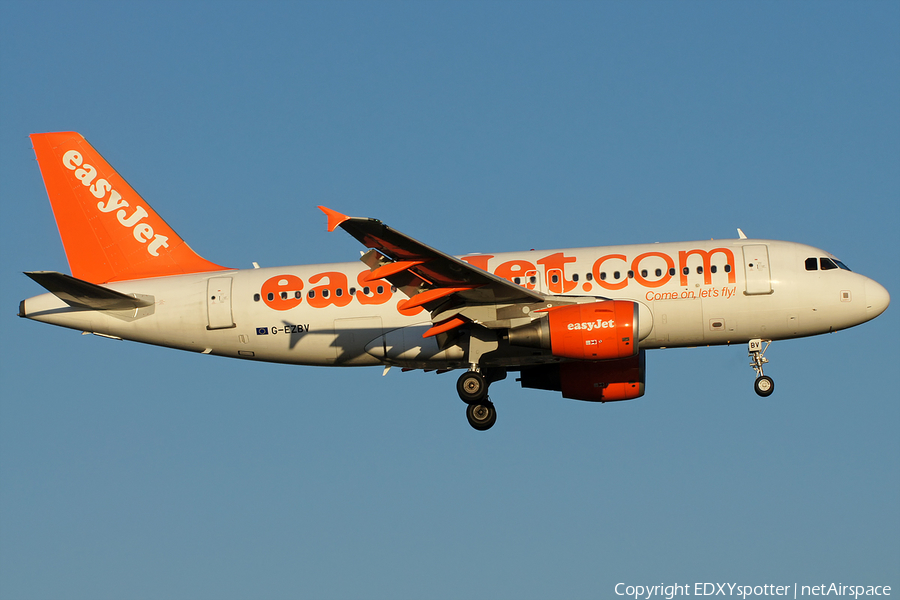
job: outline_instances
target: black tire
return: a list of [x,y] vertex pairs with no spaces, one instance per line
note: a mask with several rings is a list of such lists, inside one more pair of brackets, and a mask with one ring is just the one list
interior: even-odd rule
[[487,397],[488,385],[481,373],[474,371],[467,371],[460,376],[457,383],[457,389],[460,399],[467,404],[471,405],[480,403]]
[[756,379],[754,385],[754,389],[757,394],[762,397],[767,397],[774,392],[774,382],[769,376],[761,376]]
[[497,414],[493,403],[489,402],[484,402],[480,404],[471,404],[467,406],[466,413],[467,419],[470,425],[475,429],[481,431],[485,431],[489,429],[495,424]]

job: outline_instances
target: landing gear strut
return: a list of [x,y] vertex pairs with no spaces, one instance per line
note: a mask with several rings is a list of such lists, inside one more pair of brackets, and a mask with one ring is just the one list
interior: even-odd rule
[[767,363],[768,359],[764,357],[765,352],[770,344],[771,340],[752,339],[749,343],[748,348],[751,361],[750,366],[754,369],[757,374],[757,378],[754,383],[754,389],[757,394],[762,397],[766,397],[772,394],[774,390],[774,381],[763,373],[763,365]]

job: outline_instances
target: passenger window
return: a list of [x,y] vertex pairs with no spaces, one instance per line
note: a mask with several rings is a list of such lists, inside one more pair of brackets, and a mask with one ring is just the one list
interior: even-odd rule
[[600,279],[602,280],[606,280],[606,274],[605,272],[601,272],[600,275]]
[[832,270],[838,268],[831,259],[823,257],[820,260],[820,266],[821,270]]
[[253,298],[255,302],[256,302],[260,301],[261,297],[260,294],[254,294]]
[[724,269],[726,273],[730,273],[732,268],[730,264],[726,264],[724,268]]
[[559,277],[557,274],[553,274],[551,278],[552,283],[556,284],[559,283]]
[[314,290],[310,290],[308,293],[308,298],[311,298],[309,299],[315,298],[315,292]]
[[656,277],[661,277],[662,275],[662,270],[658,268],[655,271],[655,272]]
[[573,282],[577,282],[579,279],[579,275],[577,274],[573,274],[572,276],[572,280]]
[[676,271],[674,267],[669,269],[669,275],[671,276],[675,276],[676,272]]
[[302,294],[300,291],[296,291],[295,294],[295,298],[298,299],[302,298]]
[[697,269],[697,274],[703,274],[703,268],[702,266],[698,266]]
[[688,267],[684,267],[683,269],[683,273],[684,275],[688,275],[689,273],[689,269]]
[[514,279],[514,283],[518,285],[521,284],[521,278],[519,277],[515,277]]
[[713,275],[714,274],[717,272],[717,266],[715,265],[711,265],[710,271]]
[[630,270],[627,273],[628,278],[634,278],[634,271]]
[[367,286],[366,285],[363,289],[363,294],[367,296],[370,294],[370,288]]
[[268,301],[273,301],[274,299],[274,294],[270,292],[270,293],[267,294],[267,297]]
[[641,275],[644,279],[645,278],[648,276],[648,272],[646,269],[642,269],[641,271]]
[[356,288],[351,287],[349,290],[349,295],[354,296],[355,296],[356,292]]
[[805,269],[808,271],[816,271],[818,268],[818,259],[814,257],[810,258],[807,258],[805,262]]
[[384,293],[384,287],[380,285],[376,287],[376,290],[377,294],[381,294]]
[[586,279],[587,281],[591,281],[593,280],[593,276],[592,273],[587,273],[586,275]]

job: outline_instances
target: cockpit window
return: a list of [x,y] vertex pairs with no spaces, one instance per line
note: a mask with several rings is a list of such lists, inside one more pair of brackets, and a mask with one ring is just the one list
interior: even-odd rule
[[838,260],[833,261],[837,264],[840,269],[844,270],[851,271],[845,264]]
[[805,267],[807,271],[814,271],[818,270],[818,259],[814,257],[810,258],[807,258],[805,262]]
[[838,267],[831,259],[824,257],[820,257],[820,264],[821,270],[829,270],[838,269]]

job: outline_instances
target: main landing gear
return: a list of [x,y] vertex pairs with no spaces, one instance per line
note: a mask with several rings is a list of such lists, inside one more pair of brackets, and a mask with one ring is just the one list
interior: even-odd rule
[[496,421],[496,410],[488,395],[488,389],[490,382],[504,377],[494,378],[488,377],[476,368],[471,368],[460,376],[457,383],[457,390],[461,400],[467,404],[466,415],[469,423],[475,430],[484,431],[490,429]]
[[466,413],[467,419],[470,425],[476,430],[483,431],[490,429],[496,421],[497,414],[493,403],[487,400],[479,404],[471,404],[467,406]]
[[750,366],[754,369],[757,374],[757,378],[754,383],[754,389],[757,394],[762,397],[766,397],[770,395],[774,392],[774,381],[763,373],[763,364],[767,363],[768,359],[764,357],[765,352],[770,344],[771,340],[752,339],[749,343],[748,348],[751,361]]

